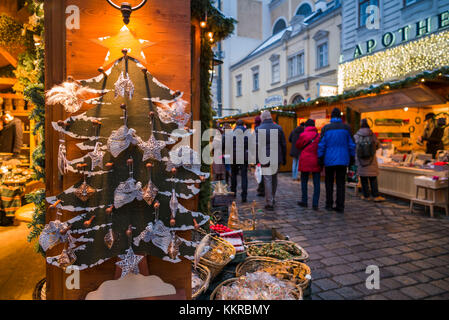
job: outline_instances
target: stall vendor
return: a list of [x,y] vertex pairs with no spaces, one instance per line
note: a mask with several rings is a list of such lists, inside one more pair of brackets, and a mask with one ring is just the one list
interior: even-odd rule
[[434,159],[436,155],[439,150],[444,150],[443,138],[444,132],[444,128],[435,121],[435,113],[428,113],[425,117],[425,123],[426,123],[423,136],[421,136],[419,142],[427,141],[426,150],[426,154],[431,154]]
[[8,113],[7,113],[0,117],[0,153],[13,153],[15,157],[20,154],[23,144],[23,133],[22,124],[21,120],[12,116]]

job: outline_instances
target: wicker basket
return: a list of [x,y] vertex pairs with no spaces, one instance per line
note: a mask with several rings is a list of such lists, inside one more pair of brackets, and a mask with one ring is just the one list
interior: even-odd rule
[[219,263],[216,262],[208,259],[204,256],[200,258],[200,263],[208,268],[210,271],[211,276],[210,277],[211,280],[215,278],[229,262],[233,260],[236,255],[236,251],[234,246],[232,244],[225,240],[219,237],[213,236],[211,238],[213,243],[212,247],[218,245],[220,245],[224,247],[228,250],[229,250],[230,254],[227,259]]
[[[282,261],[277,259],[266,257],[250,257],[236,267],[236,277],[242,276],[248,273],[254,272],[266,267],[282,264],[286,264],[290,266],[299,265],[306,270],[306,274],[311,275],[311,271],[310,267],[303,263],[298,261],[288,260]],[[295,278],[292,274],[290,280],[299,285],[303,291],[309,286],[310,280],[306,278],[307,279],[301,279]]]
[[[220,283],[214,290],[210,296],[210,300],[216,300],[216,296],[220,289],[224,286],[229,285],[238,280],[240,279],[237,277],[235,278],[231,278]],[[296,290],[292,291],[293,295],[298,299],[296,300],[303,300],[303,291],[301,287],[297,285],[296,288]]]
[[[302,252],[301,256],[294,257],[288,260],[298,261],[302,261],[303,262],[308,260],[309,256],[309,255],[306,250],[297,244],[291,241],[283,240],[273,240],[275,241],[270,241],[279,244],[292,244],[296,247]],[[260,256],[255,256],[250,254],[249,249],[249,247],[254,246],[258,246],[260,247],[271,242],[253,241],[255,242],[250,242],[246,244],[246,252],[248,257],[258,257]]]
[[211,277],[210,269],[203,265],[199,264],[198,263],[196,270],[196,271],[203,282],[202,286],[194,293],[192,291],[192,299],[195,299],[201,294],[208,289]]

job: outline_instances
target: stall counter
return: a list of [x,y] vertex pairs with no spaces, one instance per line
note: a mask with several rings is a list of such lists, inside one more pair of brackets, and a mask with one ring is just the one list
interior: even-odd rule
[[[438,171],[427,169],[423,169],[412,167],[397,166],[386,164],[379,164],[379,178],[378,176],[379,190],[382,193],[410,200],[416,196],[416,188],[414,180],[415,176],[438,176],[441,178],[448,177],[448,171]],[[439,192],[437,196],[437,201],[443,201],[443,195]]]

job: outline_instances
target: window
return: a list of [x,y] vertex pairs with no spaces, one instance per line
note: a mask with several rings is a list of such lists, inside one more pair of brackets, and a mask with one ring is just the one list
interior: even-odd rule
[[290,78],[304,74],[304,53],[300,53],[288,58],[288,77]]
[[253,91],[255,91],[259,90],[259,72],[254,72],[253,75]]
[[293,104],[297,104],[303,101],[304,101],[304,99],[302,95],[298,94],[293,98],[292,103]]
[[280,82],[280,67],[279,60],[272,62],[272,83],[276,83]]
[[273,31],[273,35],[274,35],[278,33],[287,28],[287,26],[286,21],[282,18],[281,18],[274,24]]
[[241,75],[240,75],[236,77],[236,96],[238,97],[242,96],[242,79]]
[[[369,11],[368,10],[368,14],[367,11],[368,6],[372,5],[379,6],[379,0],[359,0],[359,26],[361,27],[365,26],[368,18],[371,15]],[[404,0],[406,1],[408,0]]]
[[312,9],[310,5],[306,3],[305,3],[301,5],[296,12],[295,16],[296,15],[301,15],[306,17],[310,15],[312,13]]
[[322,68],[328,66],[328,43],[326,42],[319,45],[318,44],[317,51],[317,68]]
[[404,0],[404,6],[408,6],[417,2],[421,0]]

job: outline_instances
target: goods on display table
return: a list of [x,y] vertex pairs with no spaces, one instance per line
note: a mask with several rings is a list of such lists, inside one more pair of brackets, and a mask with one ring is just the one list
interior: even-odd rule
[[259,256],[275,258],[281,260],[291,260],[306,261],[309,256],[307,252],[301,247],[295,243],[291,241],[280,240],[276,240],[269,243],[259,242],[252,242],[247,244],[247,255],[251,257],[254,256]]

